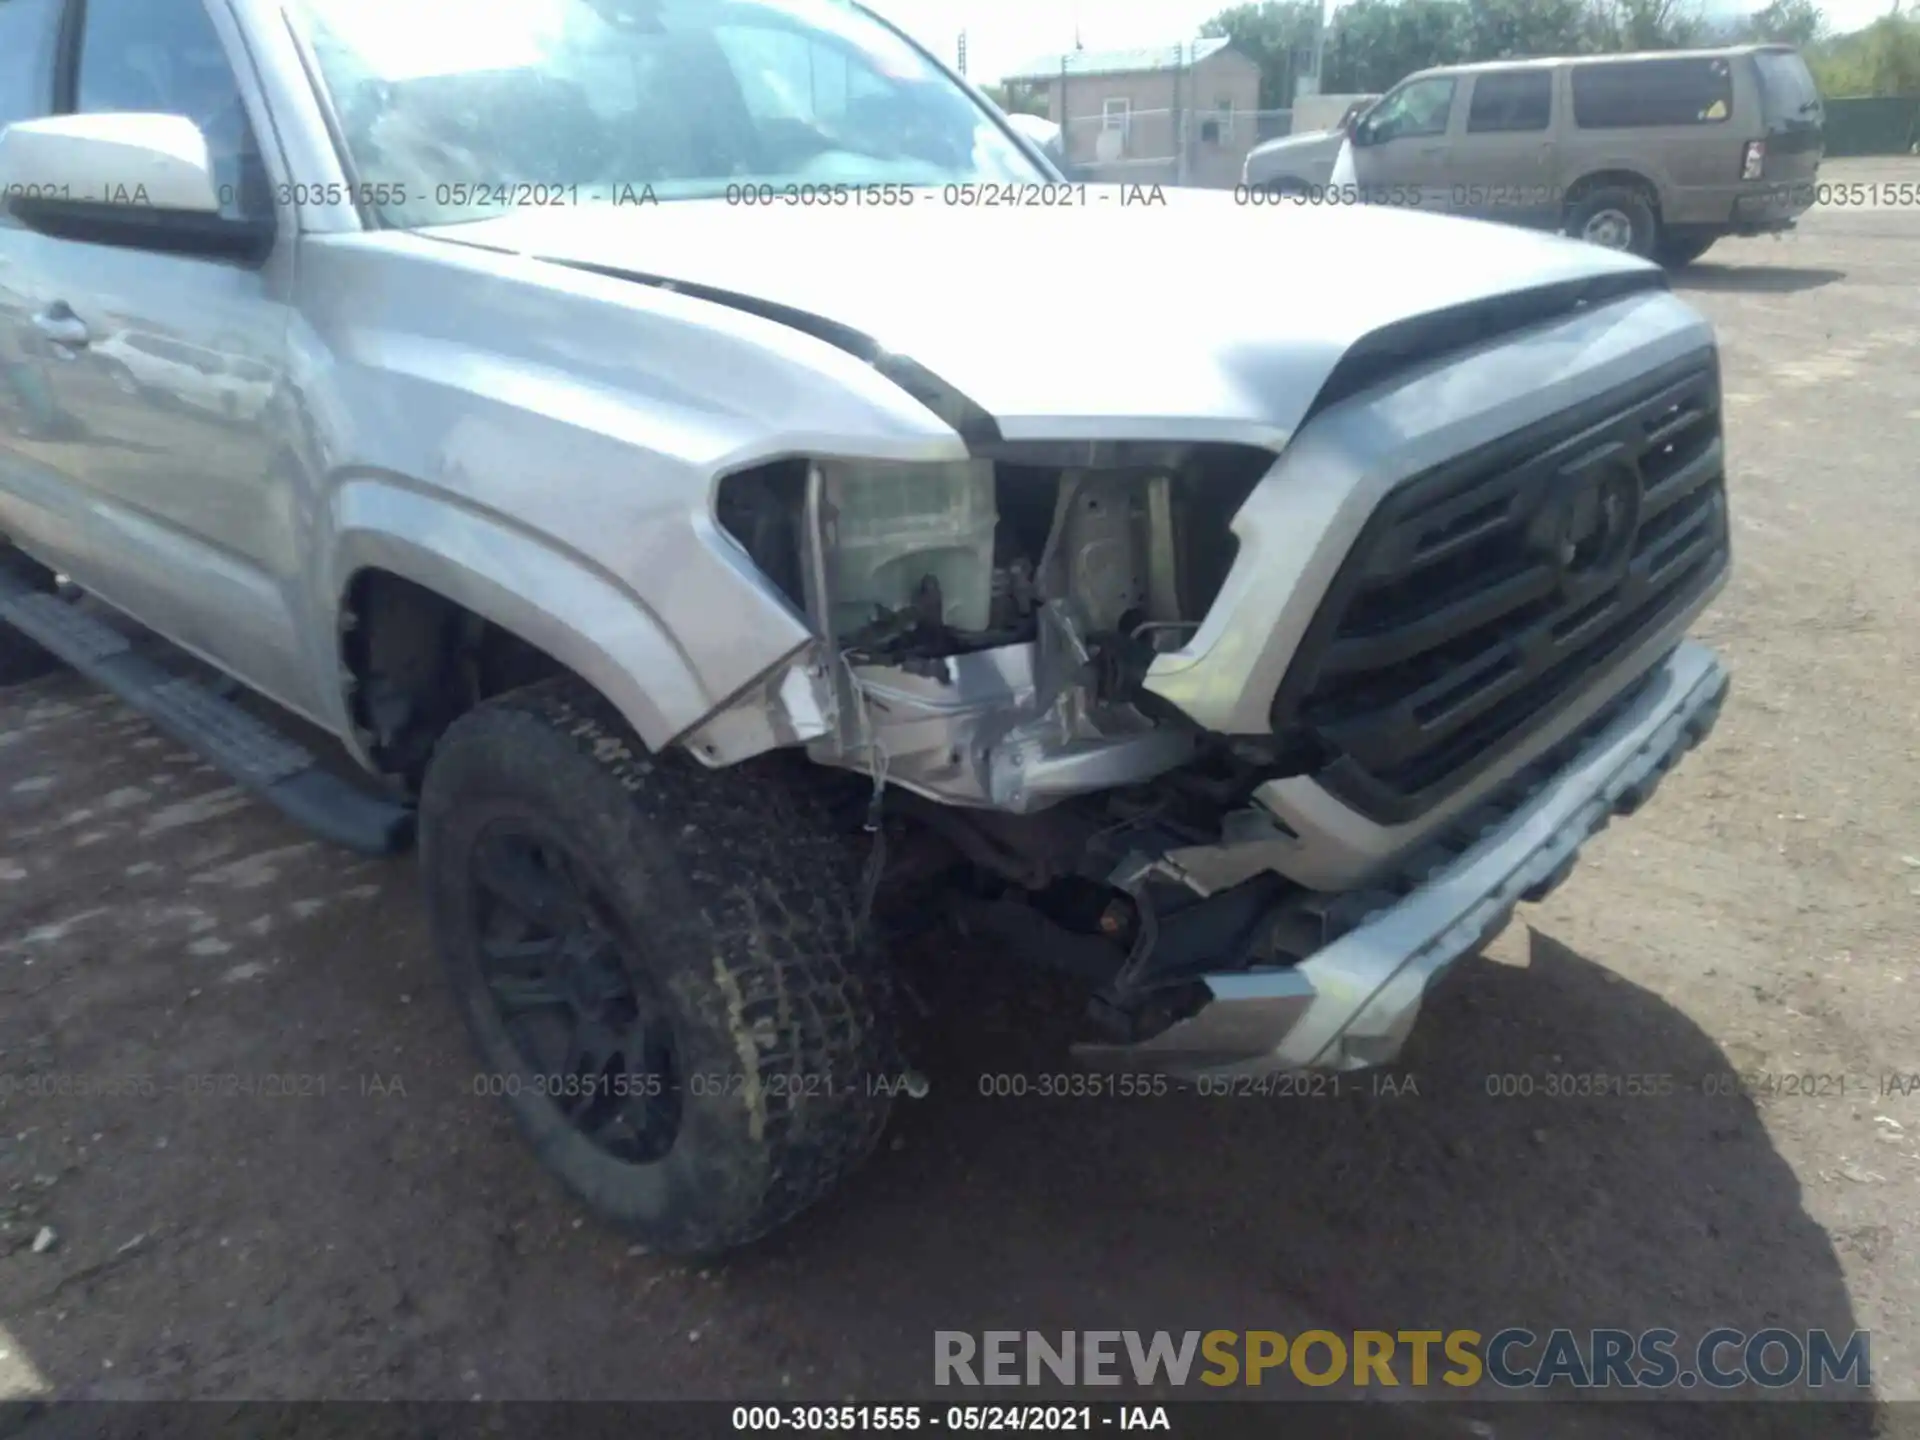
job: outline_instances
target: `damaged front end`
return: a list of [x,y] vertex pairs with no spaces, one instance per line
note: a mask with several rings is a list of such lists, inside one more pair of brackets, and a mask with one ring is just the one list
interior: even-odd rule
[[1191,723],[1140,688],[1150,662],[1196,630],[1233,560],[1232,515],[1273,461],[1270,452],[1226,446],[1081,445],[1002,448],[1010,453],[933,465],[826,459],[788,462],[728,477],[720,488],[717,517],[758,566],[806,615],[821,641],[800,666],[812,690],[798,705],[785,676],[783,741],[804,741],[815,760],[865,772],[938,804],[1028,815],[1069,799],[1142,783],[1192,761],[1206,737]]
[[936,464],[797,459],[726,477],[715,517],[818,639],[687,741],[710,764],[784,744],[865,779],[866,825],[880,834],[868,881],[915,897],[909,908],[1085,982],[1092,1031],[1078,1052],[1090,1062],[1192,1075],[1383,1065],[1397,1057],[1431,985],[1513,913],[1561,883],[1587,837],[1637,804],[1716,720],[1727,673],[1685,630],[1725,581],[1729,559],[1717,359],[1692,316],[1657,295],[1566,319],[1558,332],[1579,363],[1558,391],[1528,388],[1537,362],[1528,347],[1495,345],[1328,411],[1282,454],[1235,445],[971,443],[970,458]]
[[915,893],[914,910],[1079,980],[1091,992],[1092,1054],[1177,1029],[1207,1005],[1206,975],[1221,968],[1293,964],[1353,920],[1368,897],[1315,896],[1271,870],[1226,887],[1181,858],[1218,852],[1260,784],[1304,768],[1270,738],[1211,734],[1144,686],[1154,658],[1177,650],[1200,626],[1236,559],[1231,520],[1274,463],[1272,453],[1247,447],[1111,444],[1002,447],[999,455],[931,466],[823,460],[786,462],[727,477],[715,515],[763,574],[807,617],[819,642],[689,740],[696,753],[781,742],[870,781],[868,827],[885,829],[886,883]]

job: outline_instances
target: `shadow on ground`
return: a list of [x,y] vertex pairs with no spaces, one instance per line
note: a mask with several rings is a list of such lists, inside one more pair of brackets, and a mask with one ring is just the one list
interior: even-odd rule
[[1706,262],[1690,265],[1677,272],[1674,278],[1675,289],[1723,292],[1791,294],[1819,288],[1846,279],[1846,272],[1832,269],[1760,264],[1739,266]]
[[[1059,1100],[988,1098],[980,1077],[1058,1069],[1059,1011],[1038,1016],[1020,996],[1018,977],[1000,974],[974,1031],[950,1028],[930,1062],[933,1093],[905,1115],[906,1152],[888,1157],[856,1194],[768,1244],[795,1271],[818,1321],[864,1337],[874,1383],[919,1391],[929,1384],[932,1328],[1288,1328],[1302,1310],[1335,1329],[1672,1328],[1688,1343],[1714,1327],[1824,1329],[1844,1343],[1855,1327],[1836,1257],[1749,1100],[1720,1093],[1733,1064],[1684,1015],[1536,930],[1523,968],[1478,960],[1439,996],[1392,1082],[1357,1078],[1340,1097]],[[1671,1094],[1550,1095],[1551,1076],[1669,1076]],[[920,1273],[909,1257],[933,1245],[967,1260]],[[1845,1435],[1830,1412],[1810,1434]]]

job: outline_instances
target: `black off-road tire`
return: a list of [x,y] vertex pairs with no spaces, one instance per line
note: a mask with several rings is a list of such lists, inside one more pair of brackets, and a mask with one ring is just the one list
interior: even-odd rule
[[1627,185],[1601,185],[1584,193],[1568,207],[1566,233],[1575,238],[1588,238],[1588,227],[1599,217],[1613,215],[1621,216],[1627,224],[1629,235],[1622,249],[1643,259],[1653,255],[1660,242],[1660,224],[1653,205],[1645,192]]
[[[50,653],[4,622],[0,620],[0,688],[39,678],[59,668],[59,661]],[[16,577],[25,577],[34,588],[51,593],[56,589],[56,578],[53,572],[26,557],[0,539],[0,566]]]
[[[448,728],[428,768],[420,804],[420,861],[433,935],[481,1056],[482,1075],[505,1077],[503,1097],[540,1160],[596,1214],[660,1251],[701,1254],[736,1247],[774,1229],[826,1194],[871,1152],[888,1118],[887,1077],[897,1071],[889,976],[856,932],[858,855],[820,809],[811,791],[758,764],[708,771],[678,752],[650,756],[609,704],[577,680],[541,682],[477,707]],[[472,867],[481,835],[530,823],[551,829],[632,944],[617,947],[626,971],[671,1022],[678,1118],[669,1149],[647,1164],[609,1154],[579,1130],[537,1086],[483,974]]]

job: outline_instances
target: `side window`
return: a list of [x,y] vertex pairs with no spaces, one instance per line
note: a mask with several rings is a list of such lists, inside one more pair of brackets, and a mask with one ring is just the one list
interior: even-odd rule
[[1572,66],[1572,92],[1575,124],[1588,129],[1632,128],[1719,123],[1729,119],[1733,101],[1730,63],[1724,58],[1708,56]]
[[1526,70],[1480,74],[1474,84],[1466,127],[1469,132],[1513,132],[1542,131],[1548,129],[1551,109],[1552,72],[1547,70]]
[[1452,77],[1433,77],[1411,82],[1389,95],[1370,113],[1366,122],[1367,137],[1373,144],[1409,136],[1440,136],[1446,132],[1456,83]]
[[16,120],[39,118],[50,112],[53,51],[63,0],[0,0],[0,129]]
[[74,110],[79,113],[152,112],[184,116],[194,121],[207,138],[224,215],[249,219],[269,212],[267,179],[251,124],[223,47],[202,0],[85,0],[76,79]]

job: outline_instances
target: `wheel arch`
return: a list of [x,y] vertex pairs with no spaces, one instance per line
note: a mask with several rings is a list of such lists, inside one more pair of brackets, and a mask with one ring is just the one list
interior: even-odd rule
[[1569,210],[1597,190],[1614,186],[1636,190],[1644,196],[1658,219],[1661,213],[1660,190],[1656,182],[1643,172],[1625,164],[1615,164],[1588,170],[1566,188],[1565,207]]
[[[377,626],[392,623],[431,633],[437,623],[453,625],[461,642],[441,657],[450,665],[480,654],[497,641],[544,660],[549,669],[573,674],[613,704],[647,748],[660,751],[714,710],[728,697],[711,695],[671,634],[633,592],[585,560],[491,516],[389,481],[363,477],[343,482],[334,492],[332,538],[324,597],[334,619],[332,663],[353,750],[374,769],[404,772],[406,755],[382,754],[387,745],[373,716]],[[431,723],[441,726],[465,707],[443,697],[452,710]],[[466,704],[484,696],[484,692],[457,697]],[[427,657],[436,652],[416,645],[411,652]]]

